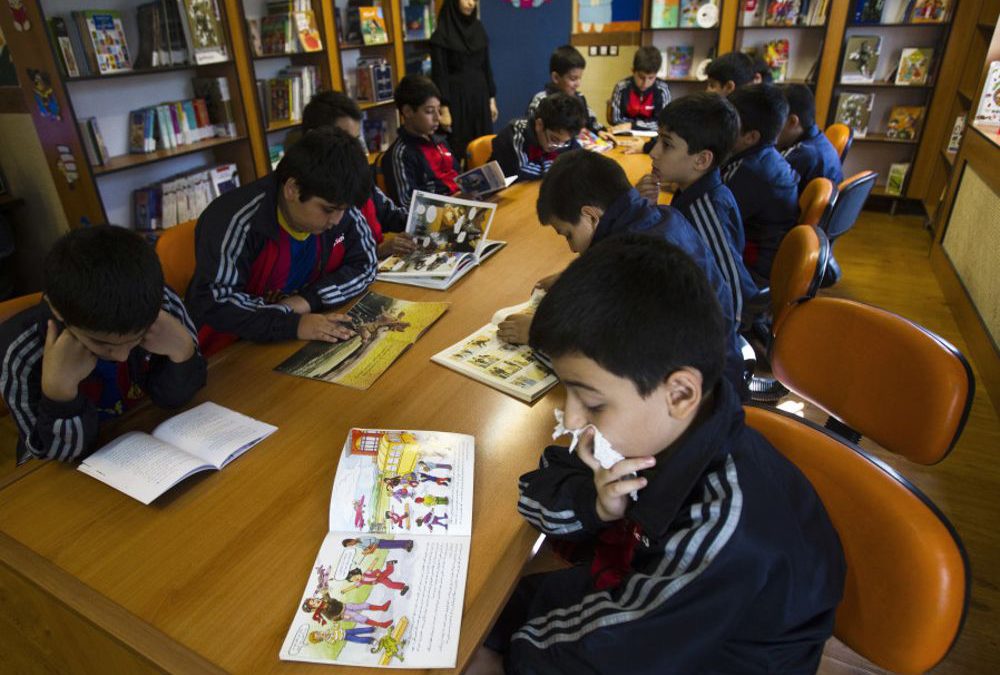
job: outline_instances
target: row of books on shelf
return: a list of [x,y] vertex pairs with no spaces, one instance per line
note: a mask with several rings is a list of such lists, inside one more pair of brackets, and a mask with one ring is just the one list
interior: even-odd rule
[[858,24],[936,23],[944,23],[947,19],[951,0],[856,0],[853,15],[853,23]]
[[[874,83],[881,52],[881,37],[876,35],[853,35],[848,37],[841,69],[841,83]],[[887,80],[903,86],[915,86],[928,84],[934,49],[929,47],[908,47],[901,50],[897,66]]]
[[349,0],[347,8],[335,8],[337,16],[338,38],[342,44],[363,44],[367,46],[385,44],[389,43],[389,36],[382,6],[368,6],[362,5],[355,0]]
[[152,230],[167,229],[185,221],[197,219],[205,208],[216,198],[240,185],[239,175],[235,164],[228,163],[187,172],[133,191],[134,221],[135,230]]
[[808,26],[816,26],[825,24],[829,4],[829,0],[743,0],[743,8],[740,18],[740,25],[744,27],[765,26],[769,27]]
[[229,58],[220,16],[216,0],[158,0],[136,6],[140,45],[134,59],[128,44],[121,11],[100,9],[72,11],[70,17],[54,16],[49,19],[48,26],[59,64],[64,74],[69,77],[116,74],[138,68],[151,68],[190,64],[200,65],[224,61]]
[[415,40],[429,39],[435,28],[435,16],[433,8],[429,3],[411,2],[403,8],[406,40]]
[[293,2],[280,1],[267,3],[265,17],[247,17],[248,32],[254,54],[260,56],[290,54],[305,52],[317,52],[323,50],[323,44],[317,25],[316,18],[309,4],[309,0],[293,0]]
[[292,122],[301,120],[303,109],[320,87],[319,71],[316,66],[292,66],[281,69],[276,77],[264,80],[257,80],[258,94],[265,123],[269,125],[282,122]]
[[717,25],[719,16],[718,4],[716,0],[653,0],[651,10],[650,26],[655,29],[666,28],[712,28]]
[[[845,124],[853,129],[855,138],[865,138],[869,131],[870,117],[876,95],[869,93],[861,93],[845,92],[839,94],[834,122]],[[925,112],[925,106],[893,106],[888,113],[882,133],[886,138],[903,141],[916,140]]]

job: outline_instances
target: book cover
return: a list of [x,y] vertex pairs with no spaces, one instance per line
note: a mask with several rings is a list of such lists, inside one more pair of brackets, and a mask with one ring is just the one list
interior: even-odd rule
[[783,82],[786,78],[789,59],[789,40],[785,38],[768,41],[764,46],[762,57],[769,67],[774,82]]
[[290,52],[293,46],[287,42],[287,26],[290,19],[286,14],[261,17],[261,42],[263,55],[276,55]]
[[910,163],[895,163],[890,165],[885,189],[886,194],[898,196],[902,195],[903,189],[908,171],[910,167]]
[[404,17],[406,32],[406,39],[411,40],[418,40],[430,38],[429,25],[430,23],[429,18],[430,10],[427,5],[413,4],[412,3],[404,7]]
[[88,38],[87,41],[92,49],[97,72],[101,74],[108,74],[133,70],[120,13],[112,10],[84,10],[78,14],[82,17]]
[[80,72],[76,57],[65,20],[61,17],[53,17],[48,21],[53,42],[56,47],[57,59],[64,74],[69,77],[78,77]]
[[222,62],[228,60],[228,52],[216,0],[183,0],[186,22],[186,31],[189,35],[195,63],[199,65]]
[[904,140],[916,140],[920,126],[926,108],[919,106],[894,106],[891,110],[887,121],[885,135],[889,138]]
[[515,181],[517,177],[506,177],[497,161],[493,160],[485,164],[458,175],[455,180],[462,194],[476,199],[484,197],[506,188]]
[[194,94],[205,101],[209,117],[214,127],[214,137],[236,137],[236,131],[235,118],[232,111],[230,94],[226,77],[198,77],[192,79]]
[[910,4],[911,0],[884,0],[880,22],[884,24],[905,23],[907,19],[907,10]]
[[257,17],[247,17],[247,31],[252,53],[256,56],[260,56],[265,55],[262,38],[261,29],[261,18]]
[[914,0],[912,4],[912,8],[910,12],[910,22],[915,23],[943,23],[947,18],[949,8],[950,0]]
[[1000,124],[1000,61],[995,61],[990,64],[978,107],[974,118],[977,123]]
[[100,164],[106,164],[110,158],[110,154],[103,138],[98,122],[96,118],[89,118],[87,122],[87,127],[89,132],[93,139],[94,145],[98,155]]
[[948,143],[947,148],[947,152],[958,152],[966,123],[966,115],[961,115],[956,118]]
[[330,497],[328,528],[280,651],[279,659],[319,663],[378,667],[453,668],[456,662],[471,536],[475,439],[470,436],[444,432],[351,428],[342,450]]
[[705,4],[704,0],[679,0],[679,17],[678,26],[684,28],[698,28],[698,11],[703,3]]
[[602,153],[607,152],[615,147],[613,143],[601,137],[596,133],[586,128],[582,128],[577,137],[577,141],[583,149],[595,152]]
[[135,154],[143,154],[147,152],[146,147],[146,109],[132,110],[129,115],[129,152]]
[[277,168],[277,166],[284,155],[284,145],[279,143],[279,144],[270,145],[268,149],[269,155],[269,161],[272,171]]
[[693,61],[694,49],[694,45],[675,45],[666,48],[666,62],[667,76],[673,78],[685,78],[690,76]]
[[877,24],[882,22],[884,0],[856,0],[854,11],[853,20],[853,24]]
[[766,0],[743,0],[743,7],[741,15],[741,26],[760,26],[764,25],[764,12]]
[[792,26],[796,24],[798,20],[800,4],[800,0],[768,0],[764,16],[764,25],[769,26]]
[[903,48],[896,74],[895,83],[899,85],[927,85],[933,52],[932,48]]
[[355,332],[354,337],[338,343],[310,342],[275,368],[276,372],[344,385],[358,389],[368,389],[392,364],[400,355],[420,338],[423,334],[447,309],[450,303],[411,302],[369,292],[347,312]]
[[874,98],[874,94],[851,93],[846,92],[839,95],[835,118],[835,122],[844,124],[852,128],[856,137],[866,137]]
[[389,40],[384,17],[382,7],[359,7],[359,18],[361,26],[361,36],[364,44],[368,45],[387,44]]
[[323,49],[321,37],[316,24],[315,17],[312,11],[299,11],[294,13],[294,15],[300,48],[305,52],[317,52]]
[[881,37],[876,35],[853,35],[848,37],[842,65],[841,82],[848,83],[870,83],[874,81],[879,59],[881,43]]
[[651,27],[655,29],[658,28],[675,28],[679,26],[680,0],[653,0],[651,12]]
[[381,152],[387,148],[387,140],[388,126],[386,120],[381,118],[375,119],[364,118],[362,122],[362,134],[367,148],[370,153]]

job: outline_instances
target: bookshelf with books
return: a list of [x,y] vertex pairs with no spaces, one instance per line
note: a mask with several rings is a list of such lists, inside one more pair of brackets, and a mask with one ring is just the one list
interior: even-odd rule
[[741,5],[735,35],[735,48],[763,59],[770,66],[774,83],[791,82],[808,84],[815,89],[818,80],[820,63],[828,25],[829,0],[740,0]]
[[731,28],[725,25],[731,7],[741,0],[644,0],[642,28],[640,35],[640,44],[655,46],[663,54],[663,66],[658,76],[668,82],[673,97],[681,96],[704,88],[704,68],[709,60],[718,54],[729,50],[725,44],[731,44]]

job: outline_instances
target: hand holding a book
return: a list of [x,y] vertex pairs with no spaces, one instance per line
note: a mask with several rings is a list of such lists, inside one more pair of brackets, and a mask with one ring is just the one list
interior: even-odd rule
[[581,461],[593,470],[595,486],[597,490],[596,511],[599,518],[604,522],[611,522],[623,518],[630,498],[630,493],[640,490],[647,485],[647,480],[636,475],[639,471],[651,468],[655,463],[655,457],[645,457],[625,458],[605,470],[594,455],[593,442],[594,434],[592,428],[587,428],[580,435],[579,442],[576,447],[576,451]]
[[329,342],[337,342],[349,339],[355,335],[352,319],[348,316],[338,313],[319,314],[315,313],[302,314],[298,326],[297,337],[302,340],[315,340]]
[[519,312],[507,316],[503,321],[498,324],[498,329],[497,334],[500,339],[510,344],[516,345],[527,344],[534,312]]
[[174,363],[183,363],[189,360],[195,353],[195,343],[191,335],[178,319],[166,311],[161,309],[157,318],[144,335],[141,344],[144,349],[152,354],[167,356]]
[[381,259],[391,256],[403,257],[413,252],[416,248],[416,243],[411,234],[401,232],[392,237],[388,237],[379,245],[377,255]]
[[78,393],[79,383],[91,373],[96,365],[97,357],[68,330],[59,328],[54,320],[49,319],[42,361],[42,393],[51,400],[65,402],[74,400]]

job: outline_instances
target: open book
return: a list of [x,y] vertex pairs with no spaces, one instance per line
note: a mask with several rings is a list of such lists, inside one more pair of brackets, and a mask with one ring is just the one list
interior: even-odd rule
[[275,431],[277,427],[254,419],[210,402],[206,402],[166,420],[156,427],[151,435],[141,432],[129,432],[96,451],[82,462],[78,469],[147,505],[175,485],[197,472],[222,468]]
[[280,659],[377,667],[452,668],[456,663],[471,536],[474,452],[474,437],[443,432],[352,429],[345,443],[334,482],[330,503],[328,529],[280,652]]
[[505,177],[498,162],[494,160],[484,165],[477,167],[457,176],[455,180],[463,194],[476,198],[487,196],[508,187],[517,180],[517,176]]
[[658,132],[654,130],[646,130],[633,128],[631,122],[624,122],[624,123],[611,127],[611,134],[618,136],[629,136],[647,138],[657,138]]
[[491,322],[466,338],[434,355],[431,360],[526,402],[534,402],[557,383],[558,379],[548,367],[542,363],[527,345],[511,345],[501,340],[497,334],[497,326],[509,315],[526,311],[534,311],[544,294],[536,290],[529,301],[516,306],[499,310],[492,318]]
[[491,242],[486,238],[496,210],[496,204],[451,197],[420,191],[414,191],[405,232],[416,238],[417,250],[405,256],[392,256],[380,262],[377,278],[381,280],[443,290],[449,287],[477,264],[504,245],[504,242]]

